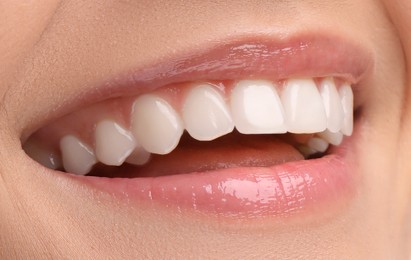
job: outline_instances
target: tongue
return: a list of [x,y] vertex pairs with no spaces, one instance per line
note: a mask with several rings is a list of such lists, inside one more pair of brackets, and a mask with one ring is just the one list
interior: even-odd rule
[[285,135],[276,136],[270,135],[242,135],[237,133],[233,133],[222,137],[213,141],[201,142],[184,135],[177,148],[171,153],[167,155],[153,155],[149,163],[140,167],[125,164],[121,167],[115,167],[99,166],[94,169],[90,175],[109,177],[124,177],[128,178],[139,177],[149,177],[208,171],[220,169],[240,167],[265,167],[280,164],[291,161],[303,160],[304,158],[299,151],[294,148],[290,138]]

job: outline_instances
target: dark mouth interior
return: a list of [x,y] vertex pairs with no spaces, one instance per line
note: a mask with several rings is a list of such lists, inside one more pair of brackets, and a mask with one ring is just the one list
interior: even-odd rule
[[152,177],[181,174],[195,172],[203,172],[229,168],[244,167],[266,167],[293,161],[323,157],[327,153],[321,153],[305,158],[297,148],[299,144],[295,140],[293,134],[271,135],[244,135],[235,131],[232,133],[221,137],[212,141],[198,141],[192,138],[185,132],[178,146],[174,151],[166,155],[152,155],[150,162],[143,166],[137,166],[125,163],[121,166],[108,166],[98,163],[88,175],[101,177],[118,178]]

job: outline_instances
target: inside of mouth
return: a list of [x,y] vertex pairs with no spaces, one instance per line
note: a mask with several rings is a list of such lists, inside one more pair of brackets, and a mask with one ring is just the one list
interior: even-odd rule
[[[184,133],[178,146],[171,153],[164,155],[152,155],[150,161],[142,166],[138,166],[126,163],[119,167],[115,166],[108,167],[102,164],[98,164],[88,175],[93,176],[116,178],[154,177],[199,172],[204,172],[230,168],[247,167],[268,167],[288,162],[321,157],[326,153],[319,152],[306,157],[296,148],[299,145],[290,134],[278,135],[250,135],[246,136],[234,131],[234,132],[211,141],[205,142],[200,142],[192,138],[188,133]],[[309,138],[308,134],[303,138]]]
[[341,145],[344,136],[351,136],[353,125],[353,98],[350,84],[340,79],[326,77],[315,78],[291,79],[279,81],[261,80],[249,80],[210,82],[192,82],[164,87],[137,97],[129,97],[107,100],[72,113],[35,132],[23,145],[25,152],[33,159],[46,167],[74,174],[114,178],[152,177],[242,167],[268,167],[293,161],[318,158],[328,154],[329,147]]

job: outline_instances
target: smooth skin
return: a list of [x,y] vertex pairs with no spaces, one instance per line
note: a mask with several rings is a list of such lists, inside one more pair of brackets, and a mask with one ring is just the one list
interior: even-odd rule
[[[122,1],[85,1],[65,0],[25,1],[2,0],[0,10],[0,259],[66,258],[87,259],[110,258],[116,259],[147,258],[187,258],[328,259],[407,259],[411,251],[411,64],[411,2],[407,0],[281,1],[247,1],[237,0],[215,1],[181,1],[152,0]],[[121,203],[106,196],[73,186],[63,178],[53,178],[48,170],[34,163],[21,149],[21,139],[31,131],[59,115],[52,112],[77,96],[130,69],[138,69],[166,58],[171,54],[194,46],[223,41],[229,36],[234,37],[249,34],[262,34],[284,36],[296,31],[313,31],[314,29],[342,33],[363,43],[373,55],[372,87],[363,106],[362,116],[366,130],[357,147],[359,151],[358,163],[363,175],[356,197],[339,216],[297,225],[280,224],[254,228],[251,221],[245,229],[186,215],[170,214],[158,209],[145,210],[138,205]]]

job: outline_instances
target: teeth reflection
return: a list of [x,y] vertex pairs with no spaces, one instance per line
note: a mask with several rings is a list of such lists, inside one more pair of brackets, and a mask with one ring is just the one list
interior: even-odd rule
[[313,155],[319,152],[317,152],[317,151],[312,148],[305,145],[299,145],[297,148],[300,152],[305,158],[308,158]]
[[223,98],[214,87],[205,84],[194,87],[186,98],[183,108],[182,118],[183,117],[186,129],[192,137],[198,140],[205,141],[212,140],[229,133],[233,131],[234,125],[228,108]]
[[276,90],[271,82],[260,80],[244,80],[237,83],[232,92],[231,97],[231,107],[236,127],[240,133],[249,134],[268,134],[283,133],[287,132],[284,116],[284,111]]
[[75,174],[80,175],[84,175],[88,173],[96,162],[97,162],[94,153],[90,147],[83,143],[77,138],[71,135],[67,135],[62,138],[60,142],[60,148],[62,153],[63,165],[66,171]]
[[344,113],[344,118],[343,125],[341,131],[344,135],[349,136],[351,136],[353,132],[353,95],[352,88],[347,84],[343,84],[340,89],[339,92]]
[[168,154],[177,146],[184,129],[180,118],[176,111],[164,100],[154,95],[144,95],[137,98],[133,106],[132,123],[132,131],[138,143],[147,151],[151,153],[162,154]]
[[341,144],[343,139],[343,134],[341,133],[333,133],[327,130],[325,131],[317,134],[317,135],[326,141],[333,145],[337,146]]
[[308,141],[307,146],[314,150],[318,152],[323,153],[328,149],[329,145],[329,143],[321,138],[313,137]]
[[151,157],[151,154],[143,149],[142,147],[136,147],[135,149],[129,156],[126,160],[127,163],[140,166],[145,164],[148,163]]
[[323,102],[315,83],[312,79],[292,79],[287,81],[281,97],[283,104],[287,120],[288,132],[295,133],[312,133],[321,132],[325,130],[327,126],[327,120]]
[[121,165],[133,150],[135,146],[135,141],[131,133],[123,128],[115,122],[110,120],[105,120],[98,123],[95,132],[95,138],[96,146],[95,144],[96,155],[97,159],[104,164],[109,165],[117,166]]
[[344,115],[340,97],[337,90],[333,78],[325,78],[321,83],[320,89],[322,98],[324,103],[324,106],[327,118],[327,129],[330,131],[335,133],[340,131],[344,120]]

